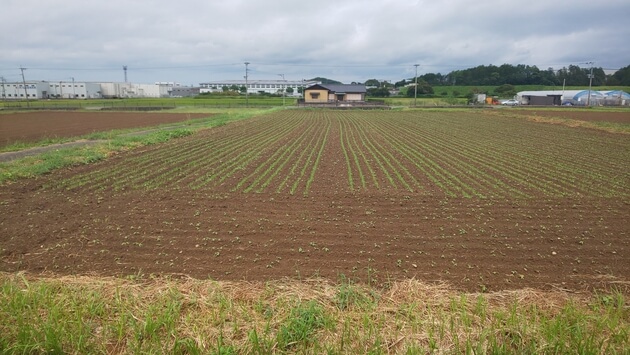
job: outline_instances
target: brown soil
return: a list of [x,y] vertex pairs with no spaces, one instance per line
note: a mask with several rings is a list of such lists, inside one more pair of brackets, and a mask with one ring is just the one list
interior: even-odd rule
[[[623,197],[596,197],[587,193],[553,198],[532,189],[528,197],[450,198],[437,188],[407,190],[394,187],[380,172],[363,187],[350,192],[339,139],[328,138],[313,184],[307,189],[302,179],[295,195],[288,194],[280,179],[291,174],[287,168],[259,194],[236,185],[240,179],[258,176],[263,159],[273,158],[274,146],[285,146],[301,139],[288,133],[263,147],[249,147],[246,140],[266,129],[273,131],[281,129],[270,117],[232,124],[159,146],[152,146],[124,153],[97,164],[71,168],[47,176],[0,187],[0,271],[52,272],[56,274],[123,275],[140,274],[181,275],[222,280],[263,280],[318,276],[338,280],[342,277],[381,284],[397,279],[414,278],[427,282],[447,282],[461,290],[476,291],[530,288],[582,291],[614,288],[630,292],[630,239],[627,218],[630,214],[630,201]],[[244,141],[239,155],[259,148],[259,158],[233,172],[225,181],[194,190],[188,185],[199,174],[182,163],[176,167],[182,173],[157,190],[146,190],[140,186],[154,177],[163,163],[152,153],[177,151],[176,155],[219,156],[224,143]],[[307,161],[300,153],[316,149],[324,128],[309,131],[313,116],[291,133],[305,132],[304,145],[293,149],[292,161]],[[56,183],[78,176],[89,182],[110,171],[119,171],[102,190],[88,184],[67,190]],[[202,174],[221,162],[210,160],[199,165]],[[329,137],[340,137],[339,124],[333,126]],[[136,188],[130,181],[139,174],[144,177]],[[404,171],[415,172],[410,176],[422,177],[410,164]],[[374,145],[380,144],[376,135],[370,138]],[[562,179],[558,177],[558,189],[562,192]],[[113,188],[120,181],[122,189]]]
[[183,274],[198,278],[237,280],[263,280],[291,277],[319,276],[338,280],[342,275],[360,280],[383,283],[394,279],[415,278],[428,282],[448,282],[461,289],[474,291],[524,288],[586,290],[615,287],[627,290],[630,275],[627,218],[630,209],[627,202],[614,199],[539,199],[515,201],[468,199],[440,199],[410,194],[326,194],[326,187],[321,185],[312,197],[265,194],[225,193],[202,194],[189,191],[82,194],[41,190],[38,182],[31,181],[14,185],[1,191],[0,219],[2,252],[0,270],[106,275],[155,274]]
[[626,123],[630,124],[630,111],[622,112],[610,112],[586,111],[581,111],[557,109],[557,110],[542,111],[524,110],[514,110],[514,112],[526,115],[532,115],[552,118],[554,117],[559,118],[572,119],[582,121],[611,122],[612,123]]
[[211,116],[211,114],[187,114],[161,113],[97,112],[83,112],[45,111],[43,112],[32,112],[0,114],[0,146],[10,145],[16,142],[33,142],[48,138],[70,137],[83,135],[99,131],[145,127],[168,123],[185,121],[191,119]]

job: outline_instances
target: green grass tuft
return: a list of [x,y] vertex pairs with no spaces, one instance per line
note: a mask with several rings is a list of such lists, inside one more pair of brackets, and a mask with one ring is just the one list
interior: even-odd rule
[[560,353],[598,354],[603,353],[625,353],[629,347],[630,320],[624,293],[584,295],[526,290],[479,294],[468,294],[411,280],[393,282],[385,289],[350,283],[344,280],[336,285],[323,280],[293,281],[277,281],[262,283],[205,281],[188,279],[146,278],[141,275],[128,279],[79,277],[35,278],[21,274],[1,273],[0,279],[0,353],[173,353],[177,354],[304,353]]

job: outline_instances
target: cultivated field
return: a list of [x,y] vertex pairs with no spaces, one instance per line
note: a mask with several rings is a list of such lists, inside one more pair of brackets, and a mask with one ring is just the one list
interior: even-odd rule
[[530,115],[534,115],[539,118],[552,118],[556,117],[580,121],[593,122],[604,122],[611,123],[630,124],[630,113],[626,110],[604,112],[604,113],[595,111],[558,109],[554,110],[543,110],[538,109],[526,110],[516,110],[515,113]]
[[628,290],[630,249],[627,218],[630,213],[630,140],[627,135],[534,122],[504,114],[466,111],[417,111],[379,112],[284,110],[118,155],[103,162],[58,171],[43,177],[0,187],[0,219],[1,271],[51,272],[57,274],[136,275],[141,274],[178,275],[225,280],[263,280],[317,276],[334,280],[344,277],[381,285],[397,280],[413,278],[428,283],[446,282],[463,291],[490,291],[526,288],[575,290],[614,289]]
[[110,130],[144,127],[185,121],[196,118],[207,117],[212,114],[158,113],[153,112],[149,113],[94,112],[40,111],[38,112],[29,112],[0,114],[0,147],[19,142],[36,142],[44,139],[63,138],[84,135],[96,132]]

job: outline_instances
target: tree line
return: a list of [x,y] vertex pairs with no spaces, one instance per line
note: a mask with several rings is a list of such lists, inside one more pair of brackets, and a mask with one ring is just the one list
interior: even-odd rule
[[463,70],[457,70],[445,75],[429,73],[418,77],[431,85],[463,85],[496,86],[505,84],[516,85],[533,85],[556,86],[582,86],[589,85],[591,70],[593,75],[592,86],[630,86],[630,65],[619,70],[613,74],[607,75],[602,67],[582,67],[573,65],[557,70],[550,68],[542,70],[535,66],[504,64],[500,66],[490,65],[483,65]]
[[[456,70],[444,75],[440,73],[428,73],[417,77],[418,87],[418,94],[433,94],[432,86],[439,86],[453,85],[466,86],[536,85],[551,86],[589,86],[591,70],[593,75],[591,85],[595,87],[602,86],[630,86],[630,65],[620,69],[612,74],[606,74],[602,67],[582,67],[575,65],[570,65],[558,70],[551,68],[542,71],[537,66],[504,64],[500,66],[490,65],[482,65],[472,68],[461,70]],[[415,84],[417,78],[413,77],[393,83],[380,81],[376,79],[370,79],[365,83],[368,88],[368,95],[373,96],[390,96],[384,92],[395,88],[399,88]]]

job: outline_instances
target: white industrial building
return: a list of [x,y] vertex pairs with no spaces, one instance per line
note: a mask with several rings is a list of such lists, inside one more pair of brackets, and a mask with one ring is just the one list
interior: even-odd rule
[[49,86],[47,82],[29,82],[24,83],[22,82],[2,82],[0,88],[0,97],[4,100],[14,100],[35,99],[44,98],[49,89]]
[[110,82],[106,83],[100,83],[103,98],[155,98],[168,97],[171,90],[171,86],[158,84],[143,84],[129,83]]
[[300,96],[298,88],[303,88],[320,83],[315,81],[307,81],[301,80],[299,81],[283,80],[224,80],[222,81],[215,81],[200,83],[200,94],[206,93],[223,92],[225,87],[226,88],[238,87],[236,88],[246,87],[249,94],[257,94],[261,93],[272,94],[278,94],[286,91],[287,88],[292,88],[293,92],[287,95],[296,96]]
[[[5,100],[44,99],[52,99],[56,98],[71,99],[122,98],[158,98],[176,96],[189,96],[193,92],[201,94],[206,93],[220,92],[224,91],[224,87],[229,89],[237,87],[237,91],[246,86],[249,94],[279,94],[283,92],[289,96],[301,96],[300,89],[319,83],[315,81],[265,80],[229,80],[201,83],[199,89],[189,90],[180,90],[183,88],[180,84],[172,82],[157,82],[153,84],[144,84],[120,82],[82,82],[74,81],[26,81],[26,90],[23,82],[2,82],[0,89],[0,98]],[[287,88],[291,88],[293,93],[287,93]]]
[[58,81],[60,82],[48,82],[48,90],[43,92],[41,98],[45,99],[52,98],[58,98],[69,99],[73,98],[78,99],[95,99],[102,98],[100,83]]
[[109,82],[104,83],[94,82],[61,81],[27,81],[25,86],[23,82],[2,82],[0,85],[0,98],[4,100],[45,99],[73,99],[124,98],[152,98],[169,97],[174,85],[170,83],[144,84]]
[[22,82],[3,82],[0,86],[0,97],[4,100],[44,99],[61,98],[67,99],[74,98],[78,99],[101,98],[101,87],[99,83],[76,82],[64,81],[55,82],[39,81],[40,82],[27,81],[26,85]]

